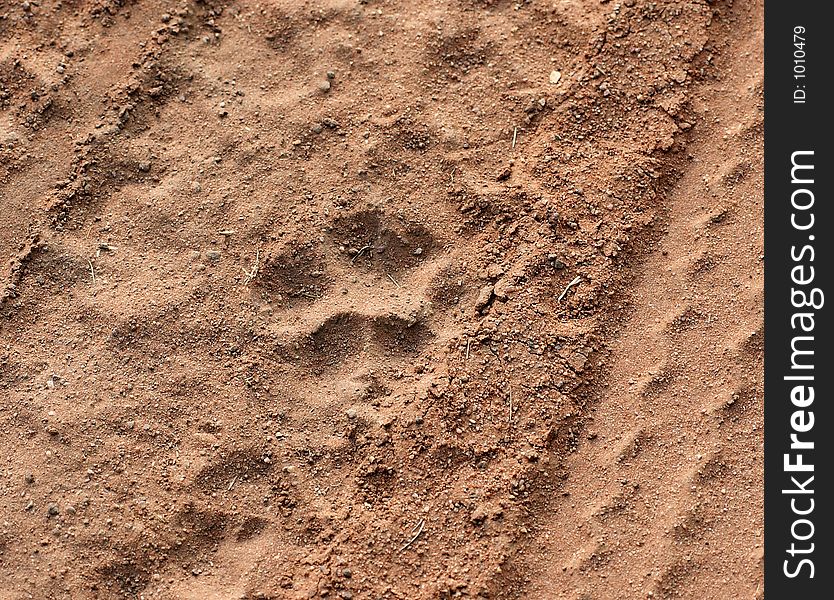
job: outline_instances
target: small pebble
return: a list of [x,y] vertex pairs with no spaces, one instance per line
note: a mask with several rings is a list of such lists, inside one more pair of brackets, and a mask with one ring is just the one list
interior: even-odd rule
[[327,77],[329,80],[333,80],[335,77],[335,72],[331,70],[327,72]]
[[330,81],[326,80],[319,83],[318,87],[321,92],[325,93],[329,92],[331,88],[331,84]]
[[221,253],[219,251],[215,250],[210,250],[206,252],[206,258],[213,263],[218,263],[221,257]]
[[47,509],[47,511],[48,515],[53,517],[58,515],[59,513],[59,509],[57,504],[50,504]]
[[25,483],[30,484],[34,483],[35,479],[33,474],[28,472],[25,476]]
[[475,303],[475,309],[479,311],[486,307],[491,299],[493,295],[494,289],[494,285],[485,285],[480,291]]
[[357,417],[357,413],[356,409],[352,408],[351,408],[346,411],[346,413],[348,418],[350,419],[354,419]]

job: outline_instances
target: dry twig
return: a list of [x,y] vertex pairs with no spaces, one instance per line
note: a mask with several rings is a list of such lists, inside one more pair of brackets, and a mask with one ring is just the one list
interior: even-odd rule
[[242,270],[246,276],[244,282],[244,286],[254,280],[258,273],[259,265],[259,249],[256,252],[256,258],[254,263],[250,271]]
[[235,234],[235,230],[222,230],[218,232],[218,234],[224,237],[224,245],[228,247],[229,243],[230,237]]
[[557,301],[558,302],[562,300],[570,289],[581,281],[581,277],[577,276],[569,283],[567,285],[558,298]]
[[369,244],[364,246],[357,251],[357,252],[351,260],[351,264],[353,264],[358,257],[362,255],[365,251],[370,250],[373,246]]
[[419,537],[422,533],[424,528],[425,523],[425,519],[421,519],[412,531],[413,534],[409,541],[400,548],[399,552],[402,552],[412,545]]

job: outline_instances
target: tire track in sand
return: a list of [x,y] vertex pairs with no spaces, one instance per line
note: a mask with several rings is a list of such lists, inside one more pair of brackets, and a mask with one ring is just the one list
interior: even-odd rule
[[668,232],[642,266],[631,300],[635,312],[612,347],[611,367],[577,452],[564,459],[565,482],[521,561],[530,578],[527,597],[593,599],[630,598],[762,598],[762,409],[763,291],[761,54],[762,14],[760,2],[753,7],[740,8],[725,25],[729,47],[722,49],[721,79],[705,87],[692,107],[702,115],[689,150],[689,164],[670,198]]

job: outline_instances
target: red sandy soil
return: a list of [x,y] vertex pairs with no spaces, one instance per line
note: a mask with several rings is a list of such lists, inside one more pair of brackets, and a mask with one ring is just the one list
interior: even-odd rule
[[0,599],[366,599],[481,598],[507,599],[762,598],[762,3],[714,1],[312,0],[308,1],[0,0],[0,455]]

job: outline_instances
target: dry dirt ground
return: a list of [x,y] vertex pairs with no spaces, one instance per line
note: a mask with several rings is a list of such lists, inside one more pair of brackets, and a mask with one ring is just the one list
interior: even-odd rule
[[606,0],[272,0],[0,0],[0,599],[517,599],[762,598],[762,2]]

